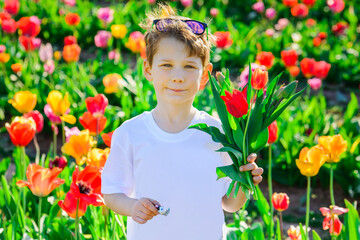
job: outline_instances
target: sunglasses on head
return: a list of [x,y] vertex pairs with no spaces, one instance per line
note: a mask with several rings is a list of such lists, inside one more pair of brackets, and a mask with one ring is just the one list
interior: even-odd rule
[[165,18],[161,19],[155,19],[153,22],[158,32],[166,32],[166,26],[173,23],[175,21],[181,21],[187,24],[187,25],[191,30],[194,34],[198,35],[202,35],[205,31],[207,28],[207,24],[203,22],[198,21],[189,19],[185,20],[175,19],[167,18]]

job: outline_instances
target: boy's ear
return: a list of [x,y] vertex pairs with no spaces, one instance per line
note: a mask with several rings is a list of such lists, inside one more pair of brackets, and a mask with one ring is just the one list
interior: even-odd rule
[[143,71],[144,75],[148,81],[152,81],[153,79],[151,73],[151,69],[148,59],[145,59],[143,63]]
[[200,84],[201,86],[205,86],[209,79],[208,72],[209,70],[211,74],[213,67],[212,63],[208,63],[204,69],[204,71],[202,75]]

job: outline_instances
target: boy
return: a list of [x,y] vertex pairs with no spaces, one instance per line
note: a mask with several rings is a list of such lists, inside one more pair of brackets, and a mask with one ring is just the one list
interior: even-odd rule
[[[209,61],[209,53],[213,37],[205,32],[207,24],[176,16],[169,6],[160,5],[156,12],[148,16],[148,22],[142,25],[147,31],[145,37],[147,58],[144,62],[144,72],[146,79],[153,82],[158,102],[156,107],[150,112],[145,112],[124,123],[113,133],[111,151],[102,173],[102,191],[106,205],[116,213],[128,216],[127,234],[128,240],[216,240],[223,239],[224,211],[233,212],[239,210],[246,200],[244,193],[239,191],[237,198],[227,198],[226,192],[230,182],[228,177],[217,180],[216,167],[233,163],[226,153],[215,152],[221,145],[212,141],[211,137],[205,133],[194,129],[186,129],[191,125],[202,122],[221,128],[221,122],[204,112],[196,109],[192,106],[194,98],[201,85],[208,81],[208,71],[212,71],[212,65]],[[249,164],[242,167],[242,171],[252,170],[254,184],[261,182],[263,170],[254,163],[256,155],[252,153],[248,158]],[[158,216],[156,205],[170,207],[170,213],[166,216]],[[159,17],[165,14],[166,18]]]

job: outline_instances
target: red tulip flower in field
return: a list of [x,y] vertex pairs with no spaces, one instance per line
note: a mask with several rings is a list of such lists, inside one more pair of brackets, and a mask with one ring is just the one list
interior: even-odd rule
[[64,156],[58,157],[60,156],[56,156],[54,160],[50,160],[49,164],[49,168],[52,169],[56,167],[57,167],[63,170],[67,165],[68,163],[66,157]]
[[291,7],[295,6],[298,2],[298,0],[283,0],[283,4],[287,7]]
[[236,89],[235,89],[232,94],[230,92],[226,91],[225,92],[225,96],[221,96],[222,100],[224,100],[226,106],[229,113],[233,116],[237,118],[239,118],[247,114],[248,110],[248,104],[245,95],[240,91]]
[[36,125],[35,121],[31,118],[19,117],[15,117],[11,124],[7,123],[6,122],[5,126],[10,136],[11,141],[12,141],[15,146],[26,146],[30,143],[34,136],[36,131]]
[[275,121],[269,125],[268,128],[269,134],[268,141],[266,141],[270,144],[274,143],[276,141],[278,137],[278,133],[277,133],[278,131],[277,122]]
[[20,4],[19,0],[5,0],[4,5],[4,10],[8,13],[12,15],[17,15],[19,11],[20,7]]
[[108,100],[104,94],[99,94],[94,97],[89,97],[85,99],[86,106],[88,111],[96,117],[99,117],[103,115],[105,111],[105,109],[108,104]]
[[307,27],[311,27],[316,25],[316,20],[312,19],[314,18],[309,18],[305,21],[307,22],[305,23]]
[[314,73],[315,77],[323,79],[326,78],[331,67],[331,64],[328,63],[324,61],[319,61],[321,62],[316,62],[314,70]]
[[300,72],[300,68],[297,66],[292,66],[288,68],[289,70],[290,75],[294,77],[298,76]]
[[302,0],[303,3],[309,7],[313,7],[314,3],[315,5],[316,0]]
[[256,68],[253,73],[252,75],[251,84],[252,88],[259,90],[264,88],[268,81],[268,72],[266,71],[264,71],[260,68]]
[[91,134],[97,134],[103,131],[105,127],[107,119],[105,116],[101,115],[99,117],[95,117],[94,115],[89,112],[86,112],[82,115],[84,116],[79,117],[79,121],[82,126],[86,129],[88,129]]
[[330,10],[334,12],[334,13],[338,13],[344,10],[345,6],[345,4],[343,0],[327,0],[327,5],[329,6]]
[[336,24],[332,27],[332,32],[337,36],[344,34],[345,30],[348,28],[348,24],[345,22],[340,22]]
[[15,20],[13,19],[6,19],[4,20],[0,20],[2,26],[2,30],[7,34],[11,34],[15,33],[17,29],[17,25]]
[[313,59],[308,58],[304,58],[300,63],[301,70],[303,75],[307,78],[309,78],[313,76],[314,75],[314,71],[316,63],[317,62]]
[[63,209],[71,218],[76,218],[77,201],[79,200],[78,211],[78,217],[79,217],[83,216],[86,212],[88,204],[87,203],[87,202],[82,199],[76,199],[73,192],[69,191],[66,195],[64,200],[59,201],[58,204],[62,210]]
[[80,173],[77,165],[73,173],[71,187],[70,185],[70,190],[73,194],[76,199],[83,200],[86,204],[90,205],[91,204],[95,206],[101,206],[105,204],[101,195],[101,171],[99,167],[93,166],[86,166]]
[[27,118],[31,118],[35,121],[36,125],[36,133],[40,133],[42,131],[44,124],[44,119],[42,115],[38,110],[35,110],[24,114],[23,117]]
[[77,42],[77,40],[75,36],[68,36],[64,38],[64,45],[69,45],[76,44]]
[[325,230],[329,229],[330,234],[333,235],[338,236],[340,233],[342,229],[342,224],[338,217],[340,215],[348,212],[348,209],[339,207],[331,204],[330,209],[325,207],[320,208],[321,213],[325,216],[324,220],[323,221],[323,229]]
[[282,60],[284,63],[285,67],[288,67],[295,66],[298,59],[298,56],[296,50],[292,49],[290,50],[285,50],[281,51],[281,56]]
[[24,48],[26,52],[31,51],[37,49],[41,46],[41,39],[39,38],[32,37],[20,36],[19,39],[19,41]]
[[101,136],[106,146],[111,147],[112,134],[113,136],[114,131],[107,133],[103,133]]
[[222,31],[217,31],[219,32],[215,32],[214,35],[216,38],[216,47],[221,49],[225,49],[230,47],[232,45],[233,41],[230,37],[230,32],[226,31],[228,32]]
[[12,64],[11,67],[11,68],[14,73],[18,73],[21,72],[22,68],[22,67],[21,63],[14,63],[16,64]]
[[326,39],[327,37],[327,33],[325,32],[320,32],[318,35],[318,37],[322,40]]
[[307,6],[304,4],[297,4],[291,8],[291,14],[295,17],[303,18],[307,16],[309,11]]
[[264,65],[267,69],[270,69],[273,65],[275,57],[274,56],[271,52],[259,52],[261,53],[257,54],[256,59],[260,64],[260,65]]
[[316,36],[313,40],[313,44],[316,48],[317,47],[321,45],[321,38],[317,37]]
[[23,35],[29,37],[33,37],[37,36],[40,32],[41,28],[40,26],[41,24],[41,20],[36,16],[33,16],[29,17],[22,17],[17,23],[17,27],[20,31],[20,35]]
[[21,180],[17,181],[16,185],[20,187],[25,187],[25,186],[29,187],[33,194],[40,197],[44,197],[48,195],[56,188],[65,182],[65,180],[58,178],[56,178],[62,170],[62,169],[56,167],[52,169],[44,168],[34,163],[28,166],[26,173],[27,178],[29,182]]
[[68,13],[65,17],[65,22],[70,26],[75,26],[79,24],[80,22],[80,16],[76,13]]
[[288,195],[285,193],[277,193],[275,192],[272,196],[272,203],[274,207],[277,211],[281,212],[287,209],[289,206],[290,201]]

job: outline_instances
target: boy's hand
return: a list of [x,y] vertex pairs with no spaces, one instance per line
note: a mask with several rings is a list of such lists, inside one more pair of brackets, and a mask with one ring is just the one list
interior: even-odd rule
[[150,220],[155,216],[159,214],[157,209],[156,209],[154,205],[156,204],[161,205],[155,200],[154,200],[147,198],[139,198],[134,204],[131,210],[131,215],[132,219],[138,223],[143,224]]
[[259,184],[262,180],[263,179],[262,177],[263,169],[258,167],[256,163],[255,162],[257,156],[254,152],[247,157],[247,160],[249,163],[240,167],[240,170],[241,172],[253,170],[251,172],[253,179],[254,185],[255,185]]

